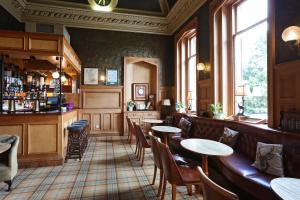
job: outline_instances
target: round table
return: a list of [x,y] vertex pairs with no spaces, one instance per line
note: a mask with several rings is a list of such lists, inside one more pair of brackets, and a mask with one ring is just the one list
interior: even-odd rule
[[1,143],[0,141],[0,153],[2,153],[8,150],[11,146],[11,144],[7,143]]
[[177,133],[180,133],[182,130],[180,128],[169,126],[154,126],[150,128],[155,132],[160,133],[161,133],[164,139],[164,143],[168,145],[169,143],[169,135]]
[[276,178],[271,181],[271,187],[274,192],[281,198],[284,200],[300,200],[300,179],[295,178],[291,178],[279,177],[281,178]]
[[181,146],[185,149],[192,152],[203,155],[202,156],[202,168],[204,172],[208,175],[208,156],[228,156],[232,154],[234,150],[230,147],[222,143],[211,140],[205,139],[199,139],[193,138],[195,139],[186,139],[181,141]]
[[165,122],[163,120],[153,119],[145,119],[143,120],[142,121],[142,122],[147,123],[151,125],[156,124],[161,124]]

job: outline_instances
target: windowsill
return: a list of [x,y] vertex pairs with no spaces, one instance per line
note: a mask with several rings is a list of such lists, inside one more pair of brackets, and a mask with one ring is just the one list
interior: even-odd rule
[[267,120],[266,119],[262,119],[250,117],[244,116],[228,116],[230,117],[226,117],[225,120],[227,120],[239,122],[243,123],[256,124],[267,124]]

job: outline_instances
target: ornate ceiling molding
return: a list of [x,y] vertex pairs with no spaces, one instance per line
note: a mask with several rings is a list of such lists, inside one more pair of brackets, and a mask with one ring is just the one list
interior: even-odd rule
[[169,23],[168,32],[172,34],[185,22],[203,5],[206,1],[207,0],[178,0],[167,16],[167,20]]
[[76,27],[122,31],[146,33],[168,35],[172,35],[195,11],[202,6],[202,4],[207,0],[178,0],[170,12],[166,17],[160,17],[143,15],[119,13],[115,12],[99,12],[84,8],[73,8],[55,5],[38,3],[25,0],[0,0],[0,4],[12,14],[20,21],[25,22],[31,22],[61,24],[72,27]]

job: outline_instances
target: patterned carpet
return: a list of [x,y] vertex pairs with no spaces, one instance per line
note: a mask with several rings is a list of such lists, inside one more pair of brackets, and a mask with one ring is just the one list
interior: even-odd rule
[[[140,163],[136,158],[134,154],[135,146],[130,146],[124,137],[114,136],[106,137],[90,138],[88,146],[82,162],[70,160],[64,166],[20,169],[18,175],[14,181],[11,192],[5,192],[7,187],[5,183],[0,183],[0,200],[21,200],[30,199],[34,200],[45,199],[74,199],[125,200],[141,200],[145,199],[149,200],[158,199],[155,195],[157,192],[159,175],[157,175],[156,185],[150,185],[153,177],[153,160],[151,150],[146,151],[144,167],[140,167]],[[177,187],[177,199],[198,199],[202,200],[202,195],[198,195],[188,196],[185,187]],[[171,199],[171,189],[170,184],[167,184],[165,199]]]

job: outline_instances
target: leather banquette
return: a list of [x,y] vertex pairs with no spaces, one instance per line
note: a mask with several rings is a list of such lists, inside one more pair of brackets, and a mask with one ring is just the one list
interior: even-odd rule
[[[231,156],[225,157],[209,157],[209,165],[214,167],[234,185],[255,198],[263,200],[268,199],[278,199],[270,186],[270,181],[277,176],[267,174],[258,170],[251,165],[255,160],[257,142],[271,143],[276,144],[283,144],[283,159],[285,176],[290,177],[300,178],[300,135],[295,134],[272,129],[261,126],[261,127],[249,124],[241,123],[232,121],[218,120],[193,116],[188,116],[184,114],[175,113],[173,117],[173,126],[177,125],[182,116],[192,122],[192,126],[187,138],[196,138],[209,139],[218,141],[225,127],[238,131],[239,135],[237,143],[234,148],[234,152]],[[181,140],[186,139],[179,136],[174,136],[171,140],[171,146],[175,147],[176,150],[184,152],[180,145]],[[194,155],[195,158],[199,158],[199,156]]]

